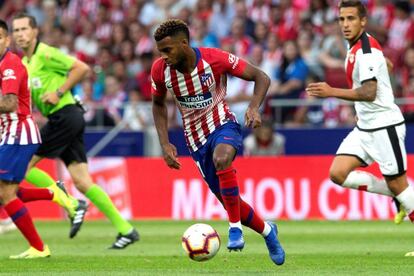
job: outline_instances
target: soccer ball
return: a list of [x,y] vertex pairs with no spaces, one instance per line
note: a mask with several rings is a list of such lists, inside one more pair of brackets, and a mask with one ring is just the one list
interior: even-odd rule
[[182,246],[184,250],[191,259],[197,261],[205,261],[210,259],[214,257],[218,251],[220,247],[220,238],[218,234],[214,228],[207,224],[202,223],[198,223],[190,226],[184,233],[182,237]]

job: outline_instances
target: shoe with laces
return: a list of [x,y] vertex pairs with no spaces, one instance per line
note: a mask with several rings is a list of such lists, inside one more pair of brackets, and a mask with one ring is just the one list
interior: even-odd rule
[[87,202],[84,200],[80,200],[79,198],[77,208],[75,209],[75,213],[73,217],[72,219],[71,217],[71,225],[69,237],[74,238],[79,231],[84,221],[88,206]]
[[277,265],[281,265],[284,263],[285,259],[285,253],[277,237],[278,234],[277,225],[271,222],[264,222],[267,223],[271,228],[271,230],[269,234],[265,238],[266,245],[268,249],[271,260]]
[[71,218],[75,215],[75,211],[77,204],[77,200],[67,193],[67,192],[62,181],[57,181],[56,184],[49,187],[50,190],[53,191],[53,197],[52,201],[57,203],[64,208],[67,212],[69,217]]
[[44,250],[42,251],[40,251],[34,248],[35,247],[30,247],[29,249],[22,253],[18,255],[13,255],[8,258],[13,259],[26,259],[43,258],[50,257],[51,255],[50,251],[47,245],[44,245]]
[[125,235],[119,234],[117,236],[115,241],[109,249],[123,249],[137,241],[139,241],[140,237],[138,232],[134,227],[131,232]]
[[245,243],[243,238],[243,234],[241,229],[237,227],[230,227],[229,230],[229,238],[227,247],[229,250],[230,251],[237,251],[237,250],[241,251],[244,247]]

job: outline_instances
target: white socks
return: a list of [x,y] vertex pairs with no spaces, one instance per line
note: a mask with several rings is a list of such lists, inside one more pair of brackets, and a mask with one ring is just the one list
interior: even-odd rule
[[262,233],[260,234],[264,237],[267,237],[271,231],[271,226],[266,222],[264,222],[264,229]]
[[230,228],[236,227],[242,230],[242,225],[240,221],[234,223],[230,222],[229,221]]
[[392,197],[395,196],[388,187],[386,182],[384,179],[380,179],[371,174],[367,172],[361,171],[352,171],[348,176],[342,185],[344,187],[371,192],[373,193],[385,195]]
[[408,215],[410,215],[414,210],[414,189],[410,186],[408,186],[405,190],[395,197],[397,198],[397,199],[403,207],[407,214]]

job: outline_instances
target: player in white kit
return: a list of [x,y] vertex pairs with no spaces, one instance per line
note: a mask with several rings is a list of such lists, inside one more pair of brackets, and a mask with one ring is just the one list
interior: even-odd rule
[[[395,103],[386,61],[379,43],[371,36],[364,31],[367,23],[367,11],[365,7],[360,1],[351,0],[349,1],[341,1],[339,5],[339,22],[344,38],[350,43],[345,65],[347,77],[351,89],[342,89],[330,87],[327,83],[311,83],[306,89],[309,95],[323,98],[328,97],[334,97],[347,100],[354,101],[358,121],[356,126],[341,143],[330,169],[330,177],[333,182],[344,187],[395,197],[401,205],[412,222],[414,221],[414,190],[408,183],[406,175],[407,163],[406,152],[404,143],[406,130],[402,113]],[[384,179],[380,179],[367,172],[354,170],[361,166],[367,166],[374,161],[378,163]],[[414,256],[414,252],[409,252],[405,256]]]

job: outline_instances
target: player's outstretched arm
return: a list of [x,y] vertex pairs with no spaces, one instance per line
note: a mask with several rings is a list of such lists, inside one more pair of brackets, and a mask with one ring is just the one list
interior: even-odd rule
[[155,126],[158,134],[160,143],[163,151],[165,161],[170,168],[176,169],[180,169],[181,165],[177,158],[177,151],[175,146],[169,142],[168,131],[168,112],[166,104],[166,94],[159,96],[153,94],[152,99],[152,109]]
[[251,100],[245,115],[245,126],[255,128],[261,126],[261,117],[259,112],[259,108],[263,101],[269,88],[270,84],[270,78],[261,70],[255,66],[249,63],[247,63],[246,67],[241,77],[242,79],[255,82],[253,96]]
[[318,98],[334,97],[346,100],[353,101],[366,101],[370,102],[374,101],[376,97],[377,86],[377,82],[374,78],[373,80],[368,80],[363,83],[361,87],[354,89],[346,89],[334,88],[324,82],[310,83],[306,89],[307,93],[311,96],[320,97]]
[[18,100],[16,95],[14,94],[7,94],[1,97],[0,98],[0,113],[8,113],[16,111],[18,106]]

